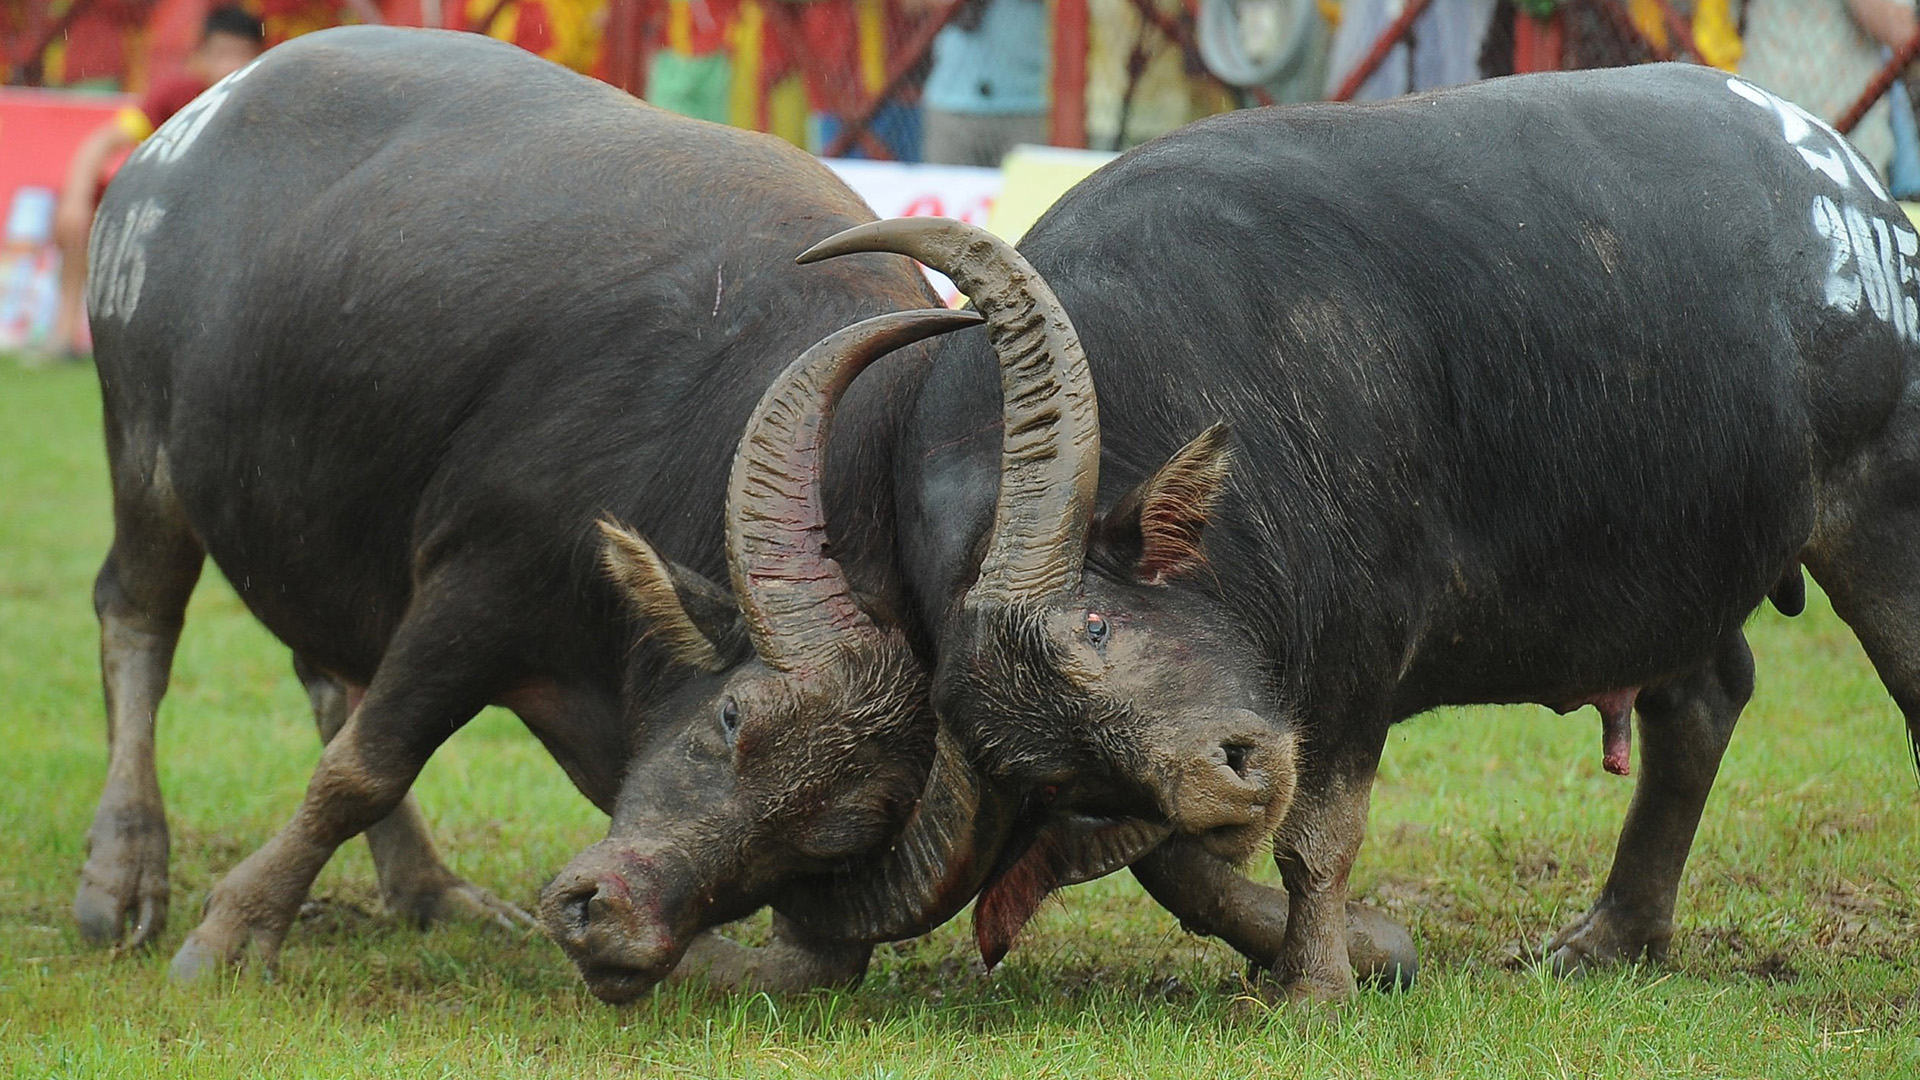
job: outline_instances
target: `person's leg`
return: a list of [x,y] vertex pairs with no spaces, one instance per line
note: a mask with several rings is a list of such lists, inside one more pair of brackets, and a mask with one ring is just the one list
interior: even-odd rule
[[87,256],[87,235],[83,232],[76,237],[56,230],[56,245],[60,258],[58,284],[59,290],[55,314],[45,349],[56,360],[72,358],[85,352]]

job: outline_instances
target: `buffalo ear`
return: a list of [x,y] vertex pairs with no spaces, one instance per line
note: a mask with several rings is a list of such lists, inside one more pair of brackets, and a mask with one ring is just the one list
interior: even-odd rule
[[1216,423],[1173,454],[1153,475],[1122,497],[1096,524],[1094,539],[1096,559],[1105,569],[1154,586],[1200,569],[1206,561],[1202,543],[1204,531],[1226,487],[1233,462],[1227,422]]
[[635,531],[609,517],[596,522],[605,541],[602,563],[634,616],[645,626],[645,635],[662,641],[676,661],[709,673],[727,668],[730,656],[739,650],[741,632],[737,607],[728,593],[698,573],[665,560]]

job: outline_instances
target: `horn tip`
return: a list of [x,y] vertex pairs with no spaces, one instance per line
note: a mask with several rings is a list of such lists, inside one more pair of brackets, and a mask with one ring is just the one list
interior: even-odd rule
[[813,245],[796,257],[796,264],[805,265],[846,254],[873,250],[871,246],[860,242],[880,222],[875,221],[858,224],[842,230]]

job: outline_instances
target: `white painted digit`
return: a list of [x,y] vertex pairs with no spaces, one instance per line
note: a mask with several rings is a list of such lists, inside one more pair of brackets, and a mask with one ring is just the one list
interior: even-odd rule
[[147,199],[129,208],[120,222],[101,221],[90,242],[89,315],[94,319],[117,318],[124,321],[131,318],[137,307],[147,270],[146,247],[149,238],[166,213],[154,200]]
[[259,61],[257,59],[220,80],[178,112],[149,137],[130,158],[130,162],[172,163],[180,159],[220,110],[233,87],[250,74]]
[[1833,148],[1821,153],[1803,146],[1795,148],[1800,155],[1811,167],[1827,175],[1834,183],[1843,188],[1849,186],[1849,178],[1845,160],[1839,150]]
[[1891,310],[1890,298],[1878,258],[1873,257],[1876,253],[1872,230],[1864,214],[1856,206],[1848,205],[1843,210],[1853,252],[1855,265],[1866,301],[1873,312],[1883,319],[1888,318]]
[[[1781,124],[1783,139],[1795,148],[1809,166],[1825,174],[1841,188],[1851,186],[1847,166],[1876,197],[1885,200],[1890,197],[1874,171],[1860,156],[1852,144],[1826,123],[1795,104],[1741,79],[1729,78],[1726,83],[1730,90],[1745,99],[1774,113]],[[1816,137],[1816,132],[1824,136],[1828,146],[1817,148],[1805,144]]]
[[1825,299],[1828,306],[1851,312],[1857,311],[1861,297],[1861,286],[1857,277],[1848,273],[1848,264],[1855,261],[1848,229],[1837,204],[1829,196],[1819,195],[1814,199],[1812,220],[1816,231],[1828,240],[1830,245],[1830,258],[1825,289]]

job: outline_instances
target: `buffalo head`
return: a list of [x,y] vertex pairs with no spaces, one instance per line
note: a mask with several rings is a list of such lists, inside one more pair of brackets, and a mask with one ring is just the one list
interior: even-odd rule
[[[873,318],[834,334],[796,360],[766,393],[750,420],[735,457],[726,507],[727,555],[733,594],[661,558],[643,538],[615,522],[603,521],[604,561],[637,621],[672,655],[679,687],[649,708],[649,740],[628,765],[607,838],[576,857],[543,892],[540,916],[599,997],[629,1001],[672,972],[700,932],[781,899],[797,902],[806,932],[823,938],[874,941],[914,932],[930,910],[941,920],[969,898],[978,881],[950,883],[948,868],[967,865],[976,812],[965,783],[952,783],[958,754],[937,755],[925,667],[897,628],[879,626],[857,603],[845,573],[827,553],[818,474],[835,402],[865,365],[894,348],[979,321],[969,313],[918,310]],[[816,877],[812,908],[794,879]],[[846,867],[867,856],[859,875]]]
[[[941,219],[899,219],[856,226],[814,247],[804,261],[869,250],[907,254],[950,276],[982,312],[1001,370],[1004,417],[998,496],[977,577],[944,618],[932,691],[935,709],[997,801],[1020,807],[1016,837],[1046,836],[1048,822],[1146,820],[1198,837],[1219,855],[1245,859],[1278,826],[1294,795],[1297,736],[1293,719],[1273,698],[1252,647],[1238,636],[1207,570],[1203,541],[1206,525],[1230,490],[1231,449],[1224,424],[1199,433],[1101,513],[1095,507],[1101,451],[1092,374],[1074,328],[1052,290],[1012,247],[980,229]],[[979,906],[981,948],[993,959],[1046,889],[1065,882],[1047,870],[1045,846],[1015,839]]]

